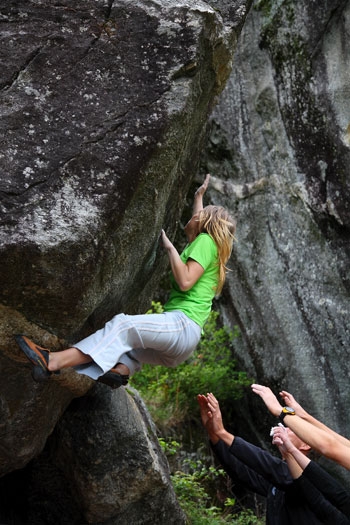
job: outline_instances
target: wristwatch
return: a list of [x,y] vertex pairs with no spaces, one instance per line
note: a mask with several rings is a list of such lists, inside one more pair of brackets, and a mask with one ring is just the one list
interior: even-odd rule
[[281,412],[279,416],[280,423],[281,422],[283,422],[285,416],[288,415],[295,415],[295,410],[292,408],[288,406],[284,406],[286,407],[283,407]]

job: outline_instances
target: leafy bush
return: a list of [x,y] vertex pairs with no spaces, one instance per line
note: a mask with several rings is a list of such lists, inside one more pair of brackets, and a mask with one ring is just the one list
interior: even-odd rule
[[[175,424],[185,420],[188,414],[198,413],[196,397],[199,393],[213,392],[223,405],[228,400],[240,397],[244,388],[251,383],[245,372],[236,370],[236,364],[232,356],[232,339],[238,335],[238,330],[232,331],[227,328],[218,326],[218,312],[212,311],[208,320],[204,327],[204,333],[196,350],[188,360],[175,368],[169,368],[161,366],[144,365],[141,373],[134,375],[130,382],[142,395],[156,423]],[[162,304],[153,302],[151,311],[160,313],[162,309]]]
[[[236,510],[236,500],[227,496],[225,500],[219,507],[216,495],[215,486],[217,487],[219,483],[226,483],[227,474],[221,469],[211,466],[207,467],[200,459],[196,461],[185,459],[183,463],[183,471],[177,471],[171,475],[172,481],[177,498],[181,507],[184,511],[187,517],[187,521],[188,525],[221,525],[225,523],[240,525],[263,525],[264,521],[256,516],[251,509]],[[178,451],[182,446],[174,440],[167,440],[160,438],[160,443],[167,456],[172,455]],[[214,493],[214,497],[209,495]]]

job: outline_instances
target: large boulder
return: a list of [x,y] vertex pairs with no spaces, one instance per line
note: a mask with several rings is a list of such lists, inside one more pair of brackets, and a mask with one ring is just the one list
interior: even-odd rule
[[[170,480],[167,461],[159,446],[154,425],[136,391],[131,388],[114,391],[98,383],[87,395],[76,399],[70,404],[46,443],[44,450],[33,459],[26,467],[0,479],[0,518],[2,522],[12,524],[40,525],[66,523],[72,525],[84,523],[104,523],[109,525],[178,524],[184,524],[186,519],[176,500]],[[42,402],[41,407],[46,416],[53,408],[53,403],[47,403],[48,407],[44,407]],[[44,418],[37,423],[42,425]]]
[[101,322],[117,311],[140,309],[139,294],[157,267],[158,237],[163,226],[173,235],[191,179],[195,173],[208,115],[230,72],[235,40],[245,17],[249,0],[236,1],[229,7],[223,2],[223,14],[206,2],[88,1],[54,5],[42,0],[38,2],[9,2],[2,8],[2,48],[4,55],[1,98],[1,206],[0,261],[1,267],[0,300],[5,304],[21,311],[31,320],[64,337],[71,337],[79,332],[92,314],[91,324]]
[[[113,391],[101,385],[97,385],[89,394],[73,401],[64,415],[60,420],[53,436],[49,442],[48,447],[55,466],[70,483],[71,495],[66,504],[71,512],[78,501],[82,514],[89,523],[103,522],[107,524],[128,525],[166,523],[177,525],[185,522],[185,517],[176,500],[170,481],[168,465],[159,445],[156,435],[156,430],[137,392],[130,388]],[[45,497],[48,514],[48,523],[57,523],[59,519],[57,510],[60,506],[60,494],[55,491],[47,491]],[[42,469],[36,467],[34,479],[38,478]],[[43,495],[46,491],[41,488]]]
[[[230,74],[236,42],[252,0],[218,1],[89,0],[53,3],[48,0],[8,0],[0,9],[1,74],[0,91],[1,180],[0,233],[0,342],[1,418],[0,474],[5,488],[7,475],[23,468],[44,449],[46,442],[74,398],[87,395],[94,383],[68,369],[45,384],[33,384],[29,365],[14,343],[13,333],[26,333],[40,344],[58,350],[93,331],[118,312],[143,312],[150,303],[153,291],[167,262],[158,245],[161,227],[174,237],[191,181],[196,171],[205,137],[208,117]],[[135,434],[128,437],[128,446],[143,438],[147,445],[140,456],[140,464],[129,470],[135,476],[132,493],[126,496],[116,466],[103,463],[111,492],[118,500],[107,513],[105,504],[99,516],[97,501],[82,497],[82,486],[91,478],[91,498],[95,481],[90,476],[88,458],[76,455],[81,461],[79,478],[74,489],[89,520],[129,523],[126,516],[132,511],[135,523],[155,522],[155,508],[162,508],[161,520],[172,522],[172,515],[181,519],[159,450],[147,440],[147,426],[139,424],[137,440]],[[125,434],[126,418],[109,402],[111,439]],[[73,443],[83,431],[87,440],[98,441],[98,425],[76,421],[70,431]],[[140,418],[135,406],[124,396],[131,418]],[[99,403],[102,391],[94,389],[90,403]],[[125,470],[126,447],[118,464]],[[50,470],[41,480],[45,484],[50,477]],[[146,504],[148,490],[153,502]],[[165,493],[163,508],[160,502]]]

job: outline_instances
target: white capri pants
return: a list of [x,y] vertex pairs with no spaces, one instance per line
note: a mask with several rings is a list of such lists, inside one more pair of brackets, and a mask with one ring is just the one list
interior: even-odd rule
[[130,375],[139,370],[144,363],[174,367],[186,360],[195,349],[201,337],[201,327],[180,311],[175,311],[156,314],[132,315],[119,314],[113,317],[104,327],[73,346],[91,357],[94,362],[74,367],[77,372],[88,376],[95,380],[106,372],[115,367],[117,363],[123,363],[130,369]]

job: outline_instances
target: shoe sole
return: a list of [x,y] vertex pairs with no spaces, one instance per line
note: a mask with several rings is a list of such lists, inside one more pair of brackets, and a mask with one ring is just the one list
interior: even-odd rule
[[101,376],[96,380],[101,383],[105,384],[113,389],[116,389],[122,386],[124,386],[128,384],[128,382],[129,376],[125,376],[112,372],[107,372],[107,373]]

